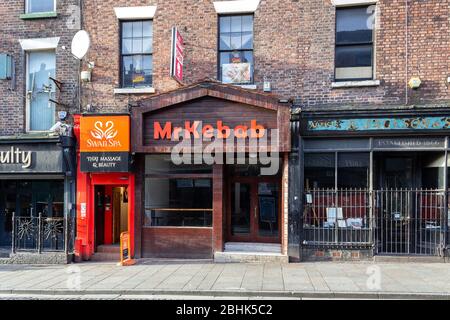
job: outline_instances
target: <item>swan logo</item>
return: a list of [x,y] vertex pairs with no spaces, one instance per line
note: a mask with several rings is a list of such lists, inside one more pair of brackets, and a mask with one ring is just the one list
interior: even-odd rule
[[118,135],[118,131],[114,128],[114,124],[113,121],[108,121],[105,123],[101,121],[97,121],[94,125],[94,129],[90,132],[92,137],[98,140],[104,140],[102,139],[109,140],[113,139]]
[[80,148],[81,152],[128,152],[130,147],[129,138],[130,140],[129,131],[130,128],[129,123],[129,116],[86,116],[81,118],[80,125],[81,136],[80,141]]
[[114,121],[96,121],[93,128],[90,132],[90,134],[93,139],[88,139],[87,142],[88,146],[96,148],[103,147],[105,148],[110,147],[120,147],[121,145],[120,141],[114,139],[118,136],[118,130],[115,129]]

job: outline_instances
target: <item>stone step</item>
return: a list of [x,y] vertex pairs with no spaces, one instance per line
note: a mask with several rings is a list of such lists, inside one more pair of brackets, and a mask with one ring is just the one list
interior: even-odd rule
[[6,252],[0,251],[0,258],[9,258],[10,256],[10,252]]
[[277,253],[281,253],[281,244],[276,244],[256,243],[252,243],[232,242],[228,242],[230,243],[225,243],[225,252],[258,252]]
[[119,262],[120,260],[120,252],[114,253],[97,252],[91,257],[91,261],[100,262]]
[[96,251],[99,253],[119,253],[120,251],[120,246],[118,245],[102,245],[98,246]]
[[231,252],[216,252],[214,255],[214,261],[217,263],[284,263],[288,263],[289,259],[287,255],[283,255],[279,253],[253,252]]

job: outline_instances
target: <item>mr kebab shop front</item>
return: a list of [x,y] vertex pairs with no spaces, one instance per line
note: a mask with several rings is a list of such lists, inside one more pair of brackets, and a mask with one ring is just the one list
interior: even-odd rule
[[[136,257],[184,258],[211,259],[216,253],[225,251],[225,243],[257,243],[261,245],[274,244],[280,248],[280,254],[287,254],[287,164],[287,154],[290,148],[289,109],[272,96],[208,81],[185,87],[141,101],[140,106],[132,109],[132,151],[135,156],[136,193],[135,242]],[[231,146],[226,143],[228,154],[235,161],[225,160],[224,153],[213,153],[224,161],[207,162],[205,157],[208,146],[204,141],[190,154],[192,158],[181,163],[173,160],[178,151],[174,149],[180,141],[173,138],[183,130],[181,141],[186,138],[205,137],[216,131],[218,141],[224,140],[233,129],[235,133],[256,130],[260,139],[265,135],[273,137],[272,129],[279,129],[279,143],[277,147],[268,147],[265,151],[279,151],[269,153],[276,156],[279,166],[273,175],[262,175],[263,165],[258,154],[251,153],[248,145],[241,149],[244,161],[237,165],[234,138]]]
[[[132,245],[134,237],[134,175],[130,171],[130,118],[128,114],[85,114],[75,116],[75,132],[78,141],[77,164],[77,234],[75,244],[76,260],[91,260],[98,253],[114,253],[119,254],[120,233],[129,232]],[[134,248],[131,244],[131,253],[133,256]]]

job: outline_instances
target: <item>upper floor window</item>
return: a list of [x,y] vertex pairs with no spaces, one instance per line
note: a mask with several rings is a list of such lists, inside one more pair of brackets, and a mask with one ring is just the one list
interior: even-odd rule
[[153,34],[152,20],[144,20],[142,21],[127,21],[121,22],[121,84],[123,88],[148,87],[152,86],[152,54],[153,50],[152,46]]
[[56,11],[56,0],[26,0],[25,5],[25,12],[28,13],[35,13],[52,12]]
[[219,78],[223,83],[244,84],[248,84],[253,83],[253,71],[254,67],[253,58],[253,15],[238,15],[234,16],[219,16]]
[[374,46],[373,37],[375,6],[337,8],[336,13],[336,37],[335,60],[335,80],[339,81],[358,80],[369,80],[373,79]]
[[31,51],[27,53],[27,81],[26,85],[27,89],[27,131],[47,131],[55,124],[55,104],[51,101],[55,99],[55,95],[56,87],[50,78],[55,78],[56,70],[56,58],[54,50],[47,50],[43,51]]

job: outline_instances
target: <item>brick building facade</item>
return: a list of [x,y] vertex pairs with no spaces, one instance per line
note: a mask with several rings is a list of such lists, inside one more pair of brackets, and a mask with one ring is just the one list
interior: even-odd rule
[[[255,83],[258,89],[262,89],[264,80],[271,82],[274,94],[282,98],[293,99],[301,106],[364,105],[394,105],[435,103],[449,100],[449,85],[447,81],[449,65],[449,3],[445,1],[373,1],[377,6],[375,34],[375,79],[380,80],[380,84],[372,87],[342,88],[333,88],[335,43],[335,6],[331,0],[311,1],[296,1],[286,0],[276,1],[262,0],[254,14],[254,43]],[[217,78],[218,16],[211,1],[187,1],[172,0],[163,2],[153,1],[87,1],[84,9],[85,27],[92,36],[93,47],[88,58],[97,64],[93,73],[93,84],[85,87],[85,102],[97,106],[98,111],[126,110],[127,103],[140,97],[113,95],[113,89],[119,86],[119,24],[113,7],[158,5],[153,22],[154,31],[153,38],[154,53],[153,68],[155,91],[159,93],[175,89],[179,85],[169,77],[170,55],[170,28],[175,25],[181,30],[186,44],[185,65],[185,83],[190,84],[204,78]],[[420,76],[423,84],[420,90],[405,89],[411,76]],[[408,28],[405,24],[408,16]]]
[[15,68],[15,80],[0,80],[0,103],[1,107],[0,128],[0,136],[8,136],[26,133],[26,52],[21,46],[20,40],[39,38],[47,38],[60,37],[56,50],[56,79],[62,83],[62,90],[56,90],[56,99],[60,104],[55,107],[56,112],[62,110],[73,113],[77,111],[77,81],[78,65],[70,52],[71,41],[76,32],[80,29],[80,8],[78,0],[57,1],[57,17],[34,19],[25,17],[25,2],[21,0],[15,1],[3,1],[0,6],[1,32],[0,45],[0,53],[10,54],[14,58]]
[[[0,150],[2,157],[0,167],[0,258],[6,257],[11,259],[0,259],[4,263],[66,263],[71,260],[69,234],[75,227],[71,221],[75,213],[75,164],[71,126],[66,127],[65,137],[60,138],[59,133],[49,131],[59,120],[58,111],[64,111],[71,115],[78,111],[78,62],[70,53],[72,38],[80,28],[81,20],[80,1],[76,0],[47,1],[21,0],[0,2],[0,56],[2,60],[0,86]],[[43,236],[42,230],[53,228],[48,236]],[[27,230],[24,234],[16,232],[20,230]]]

